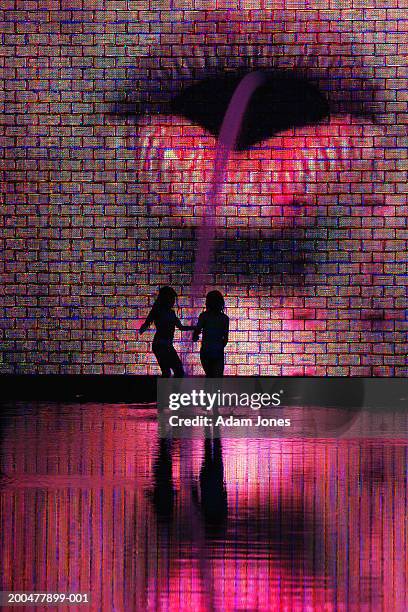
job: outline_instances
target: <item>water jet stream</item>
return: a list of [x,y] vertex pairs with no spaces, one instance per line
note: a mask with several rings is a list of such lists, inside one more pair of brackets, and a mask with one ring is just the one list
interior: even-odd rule
[[[201,223],[198,227],[198,233],[195,260],[191,285],[191,307],[194,312],[193,320],[196,320],[197,309],[202,308],[205,296],[206,285],[211,281],[209,275],[213,253],[221,191],[225,182],[228,162],[231,154],[236,148],[242,125],[251,99],[257,89],[266,83],[268,76],[261,72],[252,72],[243,77],[233,94],[223,119],[216,147],[214,169],[210,187],[205,199]],[[287,159],[283,158],[281,167],[276,170],[274,180],[280,182],[285,186],[304,183],[304,196],[309,192],[308,185],[314,185],[318,183],[317,172],[336,171],[336,161],[345,162],[350,159],[351,151],[350,139],[335,133],[332,137],[330,146],[314,142],[311,148],[311,156],[308,155],[308,147],[303,144],[304,150],[298,150],[298,158]],[[294,192],[284,195],[288,200],[287,204],[293,204]],[[194,348],[186,351],[191,355],[195,352]],[[192,369],[191,365],[188,370]]]
[[203,219],[198,232],[198,238],[192,284],[192,299],[202,297],[206,275],[209,271],[214,240],[220,191],[225,180],[226,170],[230,154],[235,148],[247,108],[253,94],[266,80],[266,76],[260,72],[253,72],[242,78],[231,99],[224,117],[217,143],[214,172],[210,188],[205,202]]
[[[230,154],[235,148],[248,105],[255,91],[266,82],[266,76],[260,72],[253,72],[243,77],[233,94],[224,117],[217,143],[213,177],[209,191],[205,202],[203,218],[199,228],[194,269],[191,287],[192,305],[194,310],[195,300],[199,300],[201,306],[204,298],[205,280],[210,267],[214,241],[220,191],[225,180],[226,170]],[[194,353],[194,349],[190,353]]]

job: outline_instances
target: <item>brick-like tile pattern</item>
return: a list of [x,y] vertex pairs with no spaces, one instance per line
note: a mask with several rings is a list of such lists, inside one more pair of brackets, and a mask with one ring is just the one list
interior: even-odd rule
[[[397,0],[340,2],[288,2],[175,0],[171,1],[3,0],[1,11],[0,68],[3,82],[0,136],[2,176],[1,229],[1,373],[158,373],[158,368],[150,352],[151,332],[139,337],[136,331],[147,312],[159,284],[172,284],[179,292],[179,313],[186,322],[199,314],[201,304],[192,300],[191,286],[198,227],[202,224],[214,166],[217,139],[192,118],[170,114],[170,101],[196,81],[240,69],[282,69],[302,76],[316,85],[328,100],[332,115],[318,125],[290,129],[231,154],[217,209],[217,228],[207,286],[224,292],[231,321],[231,340],[227,352],[227,374],[340,375],[407,376],[407,362],[407,99],[407,15],[403,3]],[[176,343],[189,372],[200,372],[198,351],[186,333]]]

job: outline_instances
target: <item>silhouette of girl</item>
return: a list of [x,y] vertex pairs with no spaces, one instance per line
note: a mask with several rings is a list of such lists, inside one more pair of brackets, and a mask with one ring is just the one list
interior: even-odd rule
[[228,341],[229,321],[228,317],[224,312],[225,303],[222,295],[218,290],[213,290],[208,293],[206,297],[206,310],[200,314],[193,336],[193,340],[197,341],[201,332],[203,333],[200,354],[200,359],[204,370],[207,377],[222,377],[224,370],[224,349]]
[[167,286],[160,288],[158,295],[150,312],[145,321],[138,330],[141,335],[153,322],[156,328],[156,332],[152,344],[152,350],[157,360],[162,372],[162,376],[167,378],[171,376],[171,369],[176,377],[184,377],[184,371],[182,363],[173,345],[174,332],[176,327],[181,330],[191,330],[195,327],[183,325],[177,316],[173,309],[177,296],[175,291],[172,287]]

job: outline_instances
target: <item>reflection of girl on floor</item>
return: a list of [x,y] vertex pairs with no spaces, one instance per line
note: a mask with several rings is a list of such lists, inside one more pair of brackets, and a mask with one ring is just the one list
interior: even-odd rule
[[152,350],[157,360],[162,372],[163,377],[170,377],[172,369],[175,377],[184,377],[184,370],[181,361],[173,345],[174,332],[176,327],[181,330],[191,330],[195,327],[183,325],[177,316],[173,309],[177,296],[175,291],[172,287],[167,286],[160,288],[158,295],[150,312],[145,321],[139,329],[141,335],[153,322],[156,330],[152,345]]
[[227,315],[223,313],[225,305],[223,296],[219,291],[215,290],[209,292],[206,297],[206,310],[200,314],[193,336],[193,340],[197,341],[202,331],[202,343],[200,353],[200,357],[202,365],[207,377],[222,377],[224,370],[224,349],[228,341],[229,319]]

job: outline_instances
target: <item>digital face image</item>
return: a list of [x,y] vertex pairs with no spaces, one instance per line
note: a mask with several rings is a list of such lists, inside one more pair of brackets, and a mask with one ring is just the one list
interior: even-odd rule
[[[2,373],[159,374],[151,346],[153,332],[138,333],[161,286],[170,285],[177,291],[176,311],[183,324],[194,325],[203,309],[207,291],[217,289],[223,294],[230,327],[224,373],[231,375],[407,376],[407,83],[406,8],[398,0],[341,2],[194,1],[188,0],[110,2],[78,0],[55,2],[7,2],[3,9],[2,72],[5,78],[2,134],[4,181],[2,214],[3,332]],[[175,345],[188,374],[201,374],[198,350],[188,333],[176,330]],[[237,131],[235,142],[225,145],[220,134],[227,123]]]
[[[403,612],[407,611],[407,410],[407,186],[408,18],[406,0],[3,0],[1,8],[1,214],[0,375],[0,383],[0,608],[7,593],[47,593],[56,609],[70,593],[79,609],[148,612],[276,612]],[[207,377],[234,387],[249,385],[259,401],[266,384],[279,400],[252,415],[277,424],[240,426],[240,436],[218,421],[198,424],[194,435],[184,437],[169,420],[170,406],[160,404],[160,389],[180,402],[170,418],[190,419],[183,398],[211,388]],[[241,405],[221,406],[233,423]],[[195,404],[198,419],[210,418],[207,404]]]

